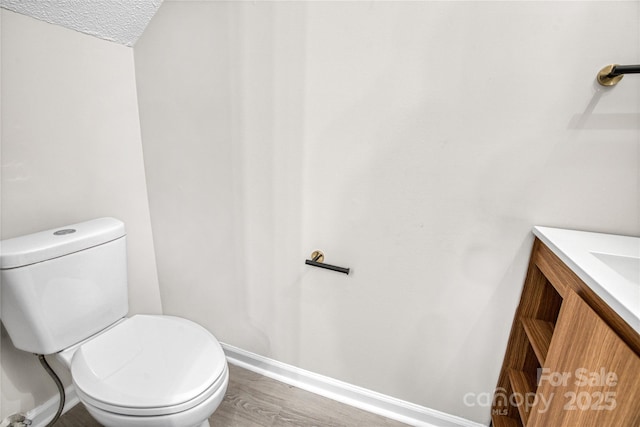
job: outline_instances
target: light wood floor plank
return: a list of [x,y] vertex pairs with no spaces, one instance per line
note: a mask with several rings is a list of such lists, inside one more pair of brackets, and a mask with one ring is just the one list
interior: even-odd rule
[[[211,427],[401,427],[406,425],[314,394],[229,364],[230,378],[227,393],[222,403],[210,419]],[[56,423],[56,427],[100,427],[99,423],[92,419],[82,405],[77,405]]]

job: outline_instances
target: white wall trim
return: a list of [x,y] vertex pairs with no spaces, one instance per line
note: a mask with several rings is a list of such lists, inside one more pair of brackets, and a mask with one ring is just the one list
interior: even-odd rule
[[459,417],[421,406],[331,378],[308,371],[240,349],[225,343],[221,343],[229,363],[233,364],[282,382],[367,411],[414,426],[427,427],[485,427],[484,425]]
[[[56,412],[59,404],[59,397],[57,393],[56,395],[37,407],[29,411],[25,414],[28,419],[32,420],[32,427],[44,427],[52,419]],[[65,413],[79,403],[79,398],[78,398],[73,385],[70,385],[65,388],[65,403],[62,414]]]

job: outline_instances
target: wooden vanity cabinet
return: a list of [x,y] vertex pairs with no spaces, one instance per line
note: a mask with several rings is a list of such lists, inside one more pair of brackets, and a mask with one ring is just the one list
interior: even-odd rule
[[516,312],[492,407],[492,422],[494,427],[553,427],[557,426],[578,427],[640,427],[640,335],[625,322],[580,279],[547,247],[536,238],[520,302]]

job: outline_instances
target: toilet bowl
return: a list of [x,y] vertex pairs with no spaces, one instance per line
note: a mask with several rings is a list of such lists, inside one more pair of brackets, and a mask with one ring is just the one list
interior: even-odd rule
[[228,382],[228,371],[225,356],[217,340],[205,329],[195,323],[179,317],[155,315],[137,315],[120,321],[106,330],[55,355],[70,370],[74,386],[79,399],[94,418],[106,427],[136,426],[159,427],[177,427],[208,426],[207,419],[219,405],[225,394]]
[[79,399],[95,419],[106,427],[184,427],[209,426],[208,419],[222,402],[228,383],[228,370],[225,356],[219,343],[211,333],[196,323],[183,318],[163,315],[135,315],[128,317],[128,292],[125,224],[115,218],[100,218],[94,220],[0,241],[0,280],[2,321],[15,347],[20,350],[41,355],[55,355],[69,370]]

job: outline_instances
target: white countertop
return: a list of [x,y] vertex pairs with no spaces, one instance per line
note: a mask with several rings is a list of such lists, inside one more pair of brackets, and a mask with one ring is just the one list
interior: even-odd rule
[[635,237],[544,227],[536,226],[533,230],[534,234],[546,245],[569,267],[604,301],[622,317],[636,332],[640,333],[640,237]]

